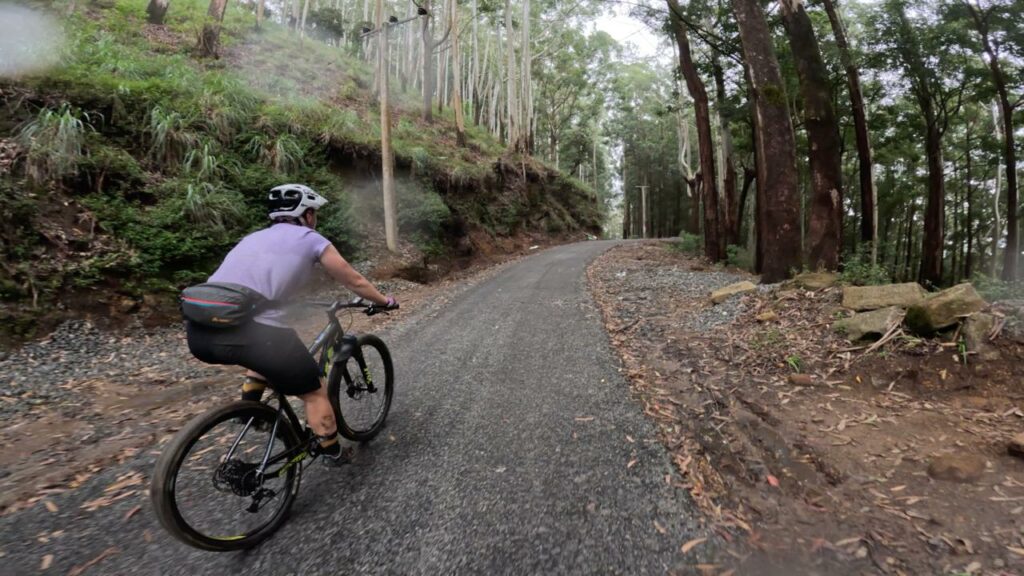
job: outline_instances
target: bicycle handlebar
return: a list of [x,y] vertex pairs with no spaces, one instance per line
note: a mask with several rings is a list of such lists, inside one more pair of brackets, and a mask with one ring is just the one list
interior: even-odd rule
[[320,301],[311,301],[304,303],[312,306],[328,308],[327,313],[332,314],[342,309],[362,309],[367,316],[372,316],[381,313],[386,313],[400,308],[398,302],[392,306],[379,305],[358,297],[347,302],[337,301],[330,302]]

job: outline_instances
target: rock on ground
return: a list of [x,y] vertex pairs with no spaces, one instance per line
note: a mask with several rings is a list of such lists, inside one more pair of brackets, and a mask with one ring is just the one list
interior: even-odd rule
[[843,288],[843,295],[842,306],[857,311],[873,310],[892,306],[896,306],[905,308],[919,304],[926,299],[926,291],[918,283],[903,283],[877,286],[848,286]]
[[940,330],[955,325],[962,317],[979,312],[987,307],[987,302],[981,297],[970,283],[963,283],[944,290],[927,298],[922,302],[909,308],[906,320],[909,327],[919,334],[930,335]]
[[719,304],[727,300],[733,296],[753,291],[757,289],[756,285],[749,281],[741,281],[716,290],[711,293],[711,299],[714,304]]
[[813,291],[820,290],[834,286],[838,282],[838,277],[835,273],[821,272],[805,272],[796,276],[792,279],[792,283],[797,286],[804,289]]
[[875,336],[880,337],[884,335],[896,324],[901,322],[905,313],[901,308],[891,306],[877,310],[855,314],[854,316],[837,321],[833,326],[834,329],[844,334],[852,341],[859,340],[868,336]]
[[959,453],[936,456],[929,462],[928,473],[933,479],[964,483],[974,482],[981,478],[986,468],[986,460],[979,455]]

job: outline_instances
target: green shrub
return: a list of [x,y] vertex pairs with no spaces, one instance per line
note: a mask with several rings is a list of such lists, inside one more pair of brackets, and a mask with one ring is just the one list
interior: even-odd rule
[[451,215],[450,210],[441,197],[427,184],[416,181],[410,181],[406,180],[399,183],[396,190],[398,203],[398,218],[399,232],[412,238],[415,243],[421,247],[428,246],[439,238],[442,230],[442,225]]
[[177,112],[165,109],[156,104],[149,112],[146,130],[146,135],[149,141],[149,156],[164,168],[174,167],[181,163],[188,151],[196,146],[198,138],[188,127],[190,120]]
[[41,109],[35,118],[23,126],[17,136],[18,143],[24,150],[24,166],[26,174],[33,183],[40,184],[60,179],[77,172],[78,164],[83,155],[83,145],[87,130],[93,129],[83,119],[88,120],[88,115],[73,109],[65,102],[58,110]]
[[871,244],[859,244],[854,254],[848,254],[843,262],[842,271],[839,276],[841,282],[853,285],[879,285],[891,283],[891,275],[886,268],[876,263],[871,263]]
[[292,173],[302,168],[306,152],[298,138],[288,133],[273,135],[263,132],[259,132],[250,135],[247,147],[248,152],[264,165],[271,169],[276,174],[287,174]]
[[971,278],[971,282],[980,294],[988,301],[1009,300],[1024,300],[1024,280],[1020,280],[1015,282],[1009,282],[994,278],[978,273]]
[[678,240],[672,244],[673,249],[682,253],[692,255],[698,255],[702,253],[703,247],[703,240],[701,236],[696,234],[692,234],[682,230],[679,235]]
[[728,245],[726,248],[727,255],[726,260],[727,265],[746,270],[753,270],[754,264],[753,254],[744,247],[736,245]]

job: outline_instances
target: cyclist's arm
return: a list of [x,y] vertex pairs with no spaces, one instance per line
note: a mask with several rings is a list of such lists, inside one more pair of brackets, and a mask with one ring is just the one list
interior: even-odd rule
[[382,294],[361,274],[350,265],[340,254],[334,246],[330,245],[323,252],[320,257],[320,261],[330,276],[359,296],[380,305],[386,305],[389,300]]

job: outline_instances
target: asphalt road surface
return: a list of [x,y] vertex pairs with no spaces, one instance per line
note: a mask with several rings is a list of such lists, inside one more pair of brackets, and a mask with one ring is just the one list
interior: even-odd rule
[[[355,463],[337,470],[313,464],[304,474],[302,489],[286,525],[258,548],[245,552],[213,553],[194,550],[172,539],[158,526],[146,502],[136,497],[88,512],[80,504],[103,495],[104,488],[127,471],[137,470],[149,475],[155,457],[149,453],[103,472],[76,491],[54,496],[57,513],[40,506],[0,519],[0,572],[8,574],[65,574],[108,551],[83,574],[304,574],[653,574],[694,572],[695,554],[682,555],[680,544],[702,536],[686,493],[667,484],[665,475],[674,475],[667,456],[624,381],[585,283],[585,266],[613,243],[589,242],[553,248],[525,259],[461,293],[448,305],[431,310],[402,311],[408,318],[383,334],[396,361],[396,394],[386,429],[374,442],[358,448]],[[126,520],[124,515],[141,502],[144,507]],[[47,554],[54,555],[47,570],[39,572]]]

